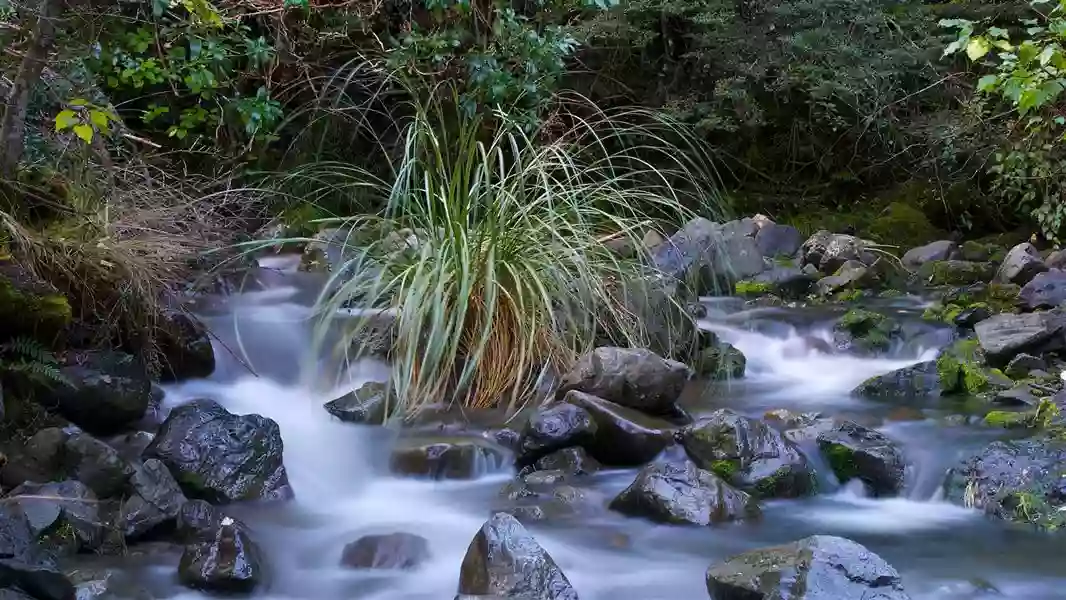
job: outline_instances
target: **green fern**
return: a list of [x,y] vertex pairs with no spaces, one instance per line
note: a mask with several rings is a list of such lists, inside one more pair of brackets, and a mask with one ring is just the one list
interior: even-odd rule
[[0,375],[22,379],[45,384],[57,383],[73,387],[72,383],[62,373],[60,369],[60,361],[49,349],[34,339],[25,337],[18,337],[0,345]]

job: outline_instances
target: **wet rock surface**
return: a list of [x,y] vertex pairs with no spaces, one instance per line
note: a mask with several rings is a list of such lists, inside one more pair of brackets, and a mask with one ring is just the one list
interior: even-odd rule
[[905,469],[906,465],[902,451],[896,443],[883,434],[849,421],[837,423],[833,429],[820,433],[817,437],[817,445],[841,484],[853,479],[860,479],[874,495],[880,497],[897,495],[904,489]]
[[699,467],[715,473],[731,484],[758,497],[765,498],[793,498],[807,495],[815,491],[813,471],[806,459],[793,444],[785,439],[781,433],[761,421],[742,416],[728,409],[721,409],[684,430],[681,435],[681,441],[687,453]]
[[394,533],[390,534],[365,536],[346,546],[342,553],[341,562],[342,566],[358,569],[401,569],[408,570],[417,568],[430,557],[429,543],[424,537],[408,533]]
[[290,499],[292,493],[283,461],[283,444],[278,426],[274,421],[255,414],[237,416],[229,412],[216,402],[209,400],[197,400],[173,410],[144,454],[145,458],[156,458],[166,465],[187,496],[220,503],[248,500]]
[[324,407],[330,414],[342,421],[354,423],[381,424],[388,415],[390,404],[387,384],[379,382],[369,382],[341,397],[326,403]]
[[508,454],[504,449],[486,440],[477,438],[455,438],[430,441],[417,439],[405,441],[401,446],[395,449],[390,457],[389,466],[392,472],[401,475],[423,477],[434,479],[473,479],[487,473],[499,469],[507,460]]
[[1038,250],[1031,243],[1022,243],[1012,248],[1007,254],[997,272],[995,277],[998,282],[1005,283],[1010,283],[1023,286],[1030,282],[1038,274],[1049,269],[1043,261]]
[[611,347],[601,347],[581,357],[570,371],[561,378],[558,394],[560,398],[572,390],[594,395],[617,404],[651,414],[668,414],[672,412],[676,401],[681,394],[690,374],[688,367],[681,363],[663,358],[648,350]]
[[833,233],[825,230],[821,230],[812,235],[800,248],[801,266],[812,265],[823,273],[834,273],[848,261],[858,261],[864,264],[871,262],[863,240],[851,235]]
[[94,551],[103,544],[107,525],[100,501],[93,492],[82,483],[75,481],[40,483],[25,483],[12,491],[7,497],[27,518],[35,537],[39,539],[50,537],[51,545],[65,553],[74,553],[80,550]]
[[1061,334],[1066,321],[1061,315],[1054,313],[1030,313],[1021,315],[1005,314],[996,315],[977,324],[975,328],[978,339],[990,362],[1004,364],[1020,352],[1029,352],[1052,348],[1056,349],[1062,346]]
[[161,527],[173,527],[176,523],[178,515],[186,499],[179,486],[165,465],[159,460],[149,459],[137,468],[130,481],[132,493],[122,504],[117,525],[127,539],[135,539],[146,535]]
[[212,539],[189,544],[183,552],[178,569],[178,576],[181,583],[189,587],[216,593],[249,594],[265,581],[266,575],[259,550],[241,524],[227,516],[221,520],[215,530]]
[[889,399],[895,398],[902,399],[929,396],[937,396],[940,392],[940,381],[936,361],[925,361],[912,366],[903,368],[867,380],[854,390],[853,394],[863,397]]
[[131,426],[145,415],[151,400],[151,382],[142,364],[133,356],[117,352],[88,352],[71,356],[60,372],[72,385],[55,384],[47,391],[39,395],[41,402],[75,424],[93,434],[104,435],[118,433]]
[[473,539],[463,559],[458,590],[459,595],[546,600],[578,600],[578,595],[565,575],[550,556],[516,518],[506,513],[496,513],[482,526]]
[[1024,285],[1019,293],[1019,305],[1026,310],[1033,311],[1043,309],[1052,309],[1060,306],[1066,302],[1066,271],[1059,269],[1053,269],[1037,274],[1034,278]]
[[121,495],[134,471],[133,466],[121,457],[118,452],[109,445],[87,434],[78,432],[68,437],[64,443],[63,460],[65,471],[72,477],[85,484],[100,498],[108,498]]
[[530,418],[520,437],[518,462],[523,465],[531,463],[543,456],[557,450],[590,442],[597,433],[597,424],[583,407],[563,402],[539,409]]
[[184,310],[171,309],[163,312],[163,319],[159,326],[159,335],[158,340],[161,357],[163,379],[170,381],[191,378],[201,378],[209,376],[215,369],[215,358],[210,335],[205,325],[194,316]]
[[693,462],[685,461],[658,463],[643,468],[638,474],[634,482],[611,501],[610,509],[632,516],[643,517],[657,522],[703,526],[728,521],[756,518],[761,515],[757,502],[748,494],[733,488],[713,473],[699,468]]
[[706,575],[708,592],[713,600],[841,600],[846,599],[909,600],[898,572],[881,558],[861,545],[848,539],[832,536],[812,536],[790,544],[753,551],[736,556],[720,564],[712,565]]
[[639,466],[651,461],[673,443],[672,425],[589,394],[573,391],[566,394],[564,401],[584,409],[592,418],[596,426],[596,434],[583,446],[591,456],[604,465],[615,466]]

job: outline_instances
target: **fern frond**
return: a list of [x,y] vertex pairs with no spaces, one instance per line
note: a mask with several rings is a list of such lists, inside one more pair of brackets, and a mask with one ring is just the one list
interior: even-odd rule
[[30,362],[35,362],[55,365],[59,362],[53,353],[45,346],[33,338],[20,336],[0,345],[0,354],[13,355],[21,357]]
[[73,383],[54,365],[42,362],[30,361],[20,361],[18,362],[0,362],[0,369],[6,373],[20,375],[25,377],[31,380],[43,383],[58,383],[70,387],[74,387]]

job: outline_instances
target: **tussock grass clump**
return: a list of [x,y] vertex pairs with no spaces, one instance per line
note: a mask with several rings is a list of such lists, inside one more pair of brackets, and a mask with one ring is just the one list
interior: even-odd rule
[[[717,206],[712,175],[673,143],[691,141],[684,132],[641,111],[601,112],[590,105],[554,115],[543,131],[524,131],[501,113],[483,117],[466,115],[452,99],[412,105],[399,129],[398,147],[381,146],[388,177],[345,163],[312,163],[285,175],[279,183],[307,189],[308,182],[328,182],[332,195],[341,190],[382,207],[377,213],[325,222],[341,231],[344,263],[335,269],[321,304],[321,334],[350,306],[393,314],[392,385],[401,411],[410,414],[432,403],[458,403],[467,408],[504,406],[512,411],[528,399],[553,371],[564,371],[608,332],[619,343],[646,347],[650,332],[643,310],[662,311],[675,299],[666,294],[652,302],[633,302],[632,296],[651,286],[628,287],[627,283],[650,275],[645,252],[627,259],[609,247],[624,239],[636,249],[657,215],[678,223]],[[346,352],[381,316],[364,314],[347,331],[339,345]]]

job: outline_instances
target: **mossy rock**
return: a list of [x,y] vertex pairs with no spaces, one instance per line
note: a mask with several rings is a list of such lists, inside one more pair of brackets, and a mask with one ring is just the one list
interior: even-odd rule
[[38,279],[21,266],[8,259],[0,259],[0,338],[7,339],[22,336],[32,337],[47,344],[53,344],[70,324],[72,319],[72,310],[67,298],[50,285]]
[[865,236],[874,241],[907,249],[919,246],[943,237],[943,232],[934,227],[925,214],[919,209],[903,202],[891,202],[884,211],[865,228]]
[[901,328],[897,322],[882,314],[860,308],[855,308],[850,310],[841,317],[834,326],[834,338],[838,347],[844,350],[853,349],[865,354],[884,352],[890,348],[893,340],[899,336]]
[[933,261],[923,264],[917,272],[917,277],[923,284],[937,286],[967,285],[989,281],[994,277],[996,268],[995,264],[990,262],[965,261],[957,260],[946,260],[944,261]]
[[941,352],[936,362],[942,395],[978,395],[991,390],[1009,388],[1014,382],[998,369],[988,367],[985,363],[983,352],[976,338],[957,341]]
[[971,240],[963,243],[960,250],[962,259],[966,261],[983,262],[992,262],[999,263],[1003,261],[1006,256],[1007,250],[1004,246]]
[[735,283],[735,294],[741,296],[757,296],[769,294],[773,291],[773,284],[766,282],[760,282],[749,280],[743,280]]
[[991,314],[1012,313],[1017,312],[1017,304],[1020,287],[1013,284],[979,284],[949,289],[942,297],[939,303],[929,307],[923,312],[923,318],[951,323],[961,314],[966,311],[980,308],[987,309]]
[[746,358],[742,352],[730,344],[720,341],[699,351],[697,358],[694,362],[694,369],[698,375],[717,380],[725,380],[743,378],[746,368]]

